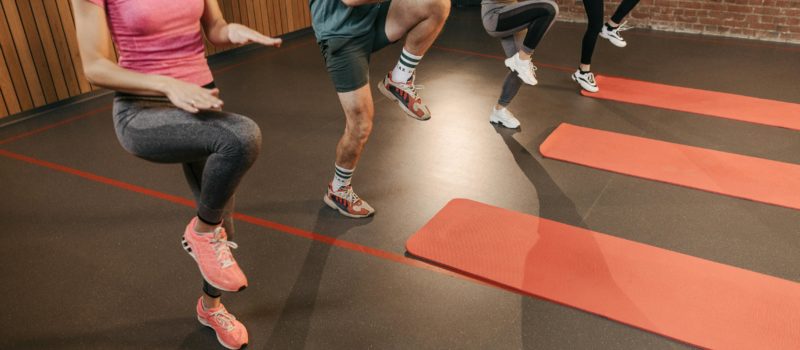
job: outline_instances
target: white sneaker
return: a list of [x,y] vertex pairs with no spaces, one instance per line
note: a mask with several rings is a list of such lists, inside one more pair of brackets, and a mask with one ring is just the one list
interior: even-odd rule
[[595,78],[592,72],[580,73],[582,71],[578,70],[571,76],[574,81],[578,82],[583,89],[589,92],[598,92],[599,88],[596,83]]
[[514,129],[519,127],[520,123],[511,112],[506,109],[508,108],[495,109],[497,108],[492,107],[492,112],[489,119],[491,123],[498,124],[507,128]]
[[626,46],[627,44],[623,37],[618,33],[632,28],[632,27],[626,25],[627,22],[624,22],[614,29],[610,30],[606,24],[603,25],[601,30],[600,37],[607,39],[614,45],[621,48]]
[[525,84],[532,85],[536,85],[538,82],[535,76],[535,71],[538,69],[533,64],[531,60],[524,60],[519,57],[519,53],[516,53],[515,55],[505,60],[505,64],[508,68],[517,73],[520,78]]

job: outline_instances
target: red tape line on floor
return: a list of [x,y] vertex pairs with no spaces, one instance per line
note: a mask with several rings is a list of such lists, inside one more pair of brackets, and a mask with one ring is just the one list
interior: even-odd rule
[[653,107],[741,121],[796,130],[800,130],[800,104],[705,90],[681,87],[614,77],[598,76],[597,81],[600,91],[595,93],[580,91],[584,96]]
[[[463,278],[463,277],[446,270],[394,253],[335,238],[267,220],[235,212],[234,218],[240,221],[289,234],[321,242],[327,244],[377,257],[383,259],[456,277]],[[195,207],[194,201],[186,198],[165,193],[76,169],[12,152],[0,149],[0,156],[24,162],[86,179],[95,182],[111,186],[188,207]],[[476,281],[483,284],[484,282]]]
[[618,173],[692,188],[729,196],[796,209],[800,208],[800,165],[723,152],[582,127],[563,123],[552,132],[540,147],[540,152],[546,157]]
[[407,242],[407,249],[412,254],[462,272],[521,292],[596,314],[651,332],[706,348],[721,349],[800,349],[800,284],[793,282],[564,224],[464,199],[457,199],[450,202]]

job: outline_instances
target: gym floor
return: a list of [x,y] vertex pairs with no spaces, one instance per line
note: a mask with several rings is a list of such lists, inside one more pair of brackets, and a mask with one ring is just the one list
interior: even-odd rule
[[[224,303],[249,329],[252,349],[282,348],[335,349],[681,349],[689,346],[588,313],[458,277],[404,256],[404,242],[452,198],[467,198],[789,280],[800,281],[800,211],[649,181],[540,157],[537,146],[561,122],[785,162],[800,164],[800,135],[797,131],[584,97],[569,76],[577,65],[584,24],[556,23],[534,54],[540,84],[522,89],[510,108],[523,123],[520,131],[492,127],[487,118],[506,73],[499,41],[484,34],[477,8],[454,9],[444,32],[419,66],[417,82],[434,118],[425,122],[413,121],[375,90],[376,125],[353,181],[356,191],[378,210],[373,219],[344,219],[320,201],[333,172],[334,147],[345,125],[342,112],[311,31],[296,36],[279,49],[244,49],[210,60],[227,109],[251,117],[261,126],[264,138],[262,154],[239,188],[236,257],[249,277],[250,287],[239,294],[225,294]],[[202,283],[195,264],[181,249],[180,234],[194,211],[185,204],[191,196],[178,165],[152,164],[127,154],[117,142],[110,117],[111,94],[51,109],[37,117],[0,128],[0,221],[2,225],[0,267],[6,300],[0,313],[0,349],[218,349],[214,332],[196,322],[194,308]],[[600,38],[593,63],[594,73],[798,103],[798,46],[636,29],[626,33],[629,47],[619,50]],[[394,45],[373,55],[371,78],[373,85],[394,65],[402,45]]]

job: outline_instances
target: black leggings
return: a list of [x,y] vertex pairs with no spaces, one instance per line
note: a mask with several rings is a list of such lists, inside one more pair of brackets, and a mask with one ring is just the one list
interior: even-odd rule
[[[598,35],[601,31],[604,24],[604,0],[583,0],[584,5],[588,20],[587,29],[583,38],[581,56],[581,64],[590,65]],[[639,0],[622,0],[622,1],[611,18],[614,23],[620,23],[627,14],[638,4]]]

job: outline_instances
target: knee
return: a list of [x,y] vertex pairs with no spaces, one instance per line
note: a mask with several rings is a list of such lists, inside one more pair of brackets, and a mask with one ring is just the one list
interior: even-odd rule
[[587,31],[588,33],[599,34],[604,24],[602,17],[598,19],[590,19],[587,26]]
[[242,157],[248,162],[253,162],[257,158],[261,151],[262,137],[260,128],[255,122],[248,118],[240,116],[230,129],[231,133],[227,136],[226,145],[230,153]]
[[590,22],[587,27],[587,33],[594,35],[598,35],[601,31],[602,30],[603,22],[601,21],[598,21],[594,22]]
[[372,130],[373,125],[372,116],[372,110],[369,106],[365,106],[362,108],[351,109],[348,113],[348,118],[346,126],[346,132],[352,140],[362,144],[366,142]]
[[550,18],[554,19],[558,16],[559,12],[559,8],[556,2],[547,2],[548,7],[547,5],[545,8],[547,12],[547,14]]
[[371,119],[364,118],[352,122],[347,125],[348,132],[354,140],[362,144],[366,142],[370,135],[373,127],[373,123]]
[[451,0],[427,0],[425,3],[425,11],[431,16],[442,20],[443,21],[448,17],[450,12]]

